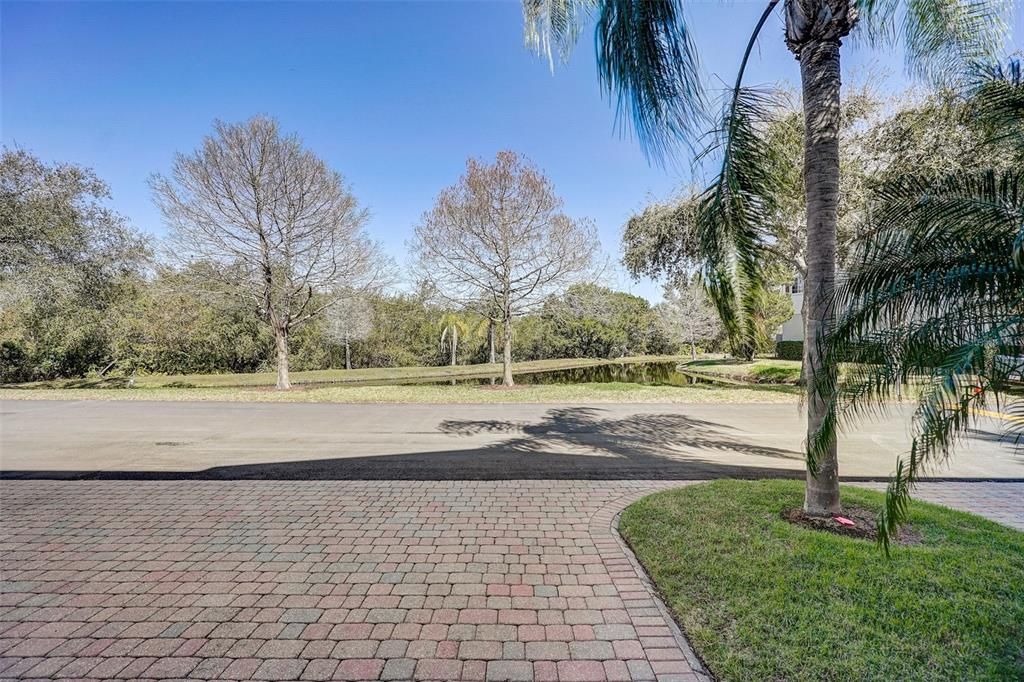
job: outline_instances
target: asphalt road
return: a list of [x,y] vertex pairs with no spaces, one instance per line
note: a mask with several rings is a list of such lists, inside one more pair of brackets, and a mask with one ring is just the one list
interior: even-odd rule
[[[799,476],[803,466],[801,446],[805,426],[800,410],[794,405],[709,404],[493,405],[392,405],[90,401],[19,401],[0,401],[0,470],[4,477],[106,478],[483,480],[502,479],[622,479]],[[908,445],[909,409],[891,418],[859,425],[841,438],[841,474],[847,477],[887,477]],[[947,465],[932,469],[932,477],[1024,479],[1024,459],[1004,437],[999,419],[988,419]]]

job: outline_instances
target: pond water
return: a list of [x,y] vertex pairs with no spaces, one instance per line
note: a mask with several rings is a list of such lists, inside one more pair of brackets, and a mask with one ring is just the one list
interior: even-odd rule
[[[714,383],[709,380],[679,371],[677,362],[647,362],[645,363],[620,363],[554,370],[518,373],[514,374],[515,383],[524,385],[539,384],[610,383],[612,382],[633,383],[644,385],[665,385],[682,386],[700,383]],[[478,375],[453,379],[422,379],[398,380],[390,383],[401,385],[444,385],[467,384],[474,385],[501,384],[501,374],[494,375]]]

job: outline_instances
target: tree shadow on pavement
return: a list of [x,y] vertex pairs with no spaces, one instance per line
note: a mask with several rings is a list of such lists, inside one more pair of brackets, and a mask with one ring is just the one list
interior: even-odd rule
[[[456,439],[488,434],[508,437],[480,446],[425,452],[330,458],[211,467],[201,471],[3,471],[1,478],[176,480],[463,480],[560,479],[701,479],[725,477],[759,478],[803,476],[803,457],[799,451],[754,444],[730,426],[678,414],[637,414],[622,418],[603,418],[604,409],[588,407],[562,407],[549,409],[538,423],[497,420],[446,420],[437,425],[440,432]],[[766,458],[770,461],[759,463],[754,458]]]
[[796,460],[802,465],[802,452],[756,444],[734,433],[733,427],[680,414],[660,413],[632,415],[616,419],[602,418],[602,409],[585,407],[566,407],[550,409],[539,422],[516,422],[496,420],[447,420],[440,423],[438,429],[444,433],[463,436],[500,433],[515,434],[510,439],[489,447],[528,453],[566,448],[589,449],[607,455],[628,458],[640,456],[656,457],[717,452]]

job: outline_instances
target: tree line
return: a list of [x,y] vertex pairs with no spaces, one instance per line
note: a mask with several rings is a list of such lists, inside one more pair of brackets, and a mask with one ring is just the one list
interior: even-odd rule
[[[278,371],[285,387],[288,368],[309,369],[476,363],[561,357],[603,357],[722,350],[746,356],[773,352],[775,330],[794,312],[780,285],[807,274],[801,159],[802,119],[794,93],[775,92],[777,106],[765,127],[780,194],[766,227],[774,237],[762,255],[774,286],[762,290],[754,308],[759,329],[754,346],[733,343],[700,282],[696,192],[652,205],[628,221],[623,238],[623,264],[634,277],[650,276],[665,282],[663,302],[654,307],[641,298],[600,286],[595,275],[603,264],[591,223],[564,215],[551,181],[527,160],[511,152],[500,152],[493,162],[470,159],[463,177],[443,191],[413,231],[413,291],[394,291],[395,268],[365,231],[366,215],[342,178],[269,119],[258,117],[242,124],[215,123],[213,134],[193,153],[176,156],[170,175],[152,178],[153,192],[171,230],[163,243],[143,235],[110,207],[109,188],[90,170],[73,164],[44,162],[23,149],[4,149],[0,162],[2,240],[0,254],[0,380],[11,382],[106,374]],[[981,144],[987,134],[963,100],[944,90],[896,108],[862,85],[843,101],[838,259],[842,268],[867,225],[867,198],[887,182],[922,169],[1005,167],[1012,158],[1002,146]]]
[[278,387],[289,387],[289,368],[312,369],[501,362],[509,384],[512,360],[664,354],[721,346],[716,318],[699,286],[687,285],[660,305],[600,285],[599,244],[591,222],[565,216],[551,182],[527,160],[511,152],[499,153],[493,163],[470,159],[464,176],[443,192],[415,229],[413,291],[395,290],[395,268],[365,230],[366,214],[341,177],[269,118],[258,117],[240,124],[215,123],[213,132],[195,152],[175,157],[170,175],[151,178],[152,190],[170,231],[165,241],[146,236],[110,207],[110,188],[91,170],[69,163],[46,163],[23,149],[4,149],[0,158],[0,381],[13,382],[106,375],[278,371]]

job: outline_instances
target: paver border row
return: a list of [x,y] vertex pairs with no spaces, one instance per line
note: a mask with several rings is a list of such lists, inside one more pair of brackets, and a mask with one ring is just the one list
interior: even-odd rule
[[[714,679],[692,647],[638,559],[618,530],[622,512],[632,503],[653,493],[697,483],[702,481],[666,481],[624,494],[593,514],[589,524],[589,533],[609,574],[617,588],[626,592],[645,594],[645,598],[633,599],[624,599],[626,610],[634,627],[642,627],[640,619],[660,616],[670,630],[673,638],[691,672],[682,674],[678,679],[699,680],[703,682],[710,682]],[[659,661],[651,661],[658,680],[675,678],[658,673]]]

